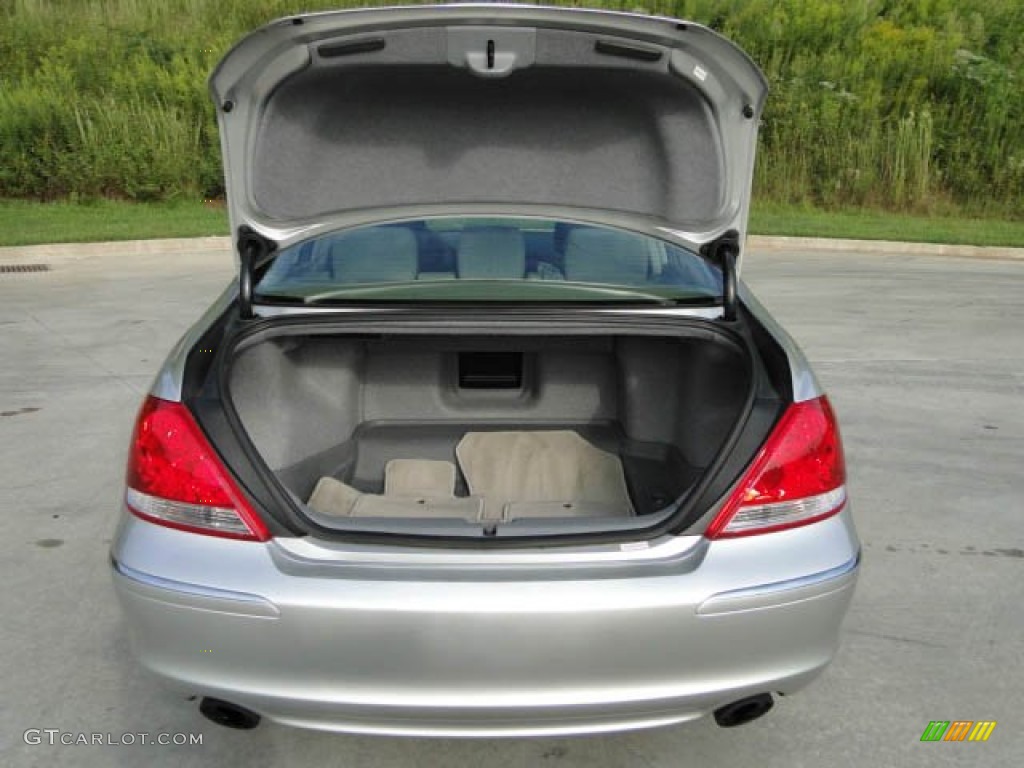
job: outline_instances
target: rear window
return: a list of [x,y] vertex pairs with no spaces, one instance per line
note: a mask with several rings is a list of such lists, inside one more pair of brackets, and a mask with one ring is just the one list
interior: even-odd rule
[[657,238],[612,228],[562,221],[503,218],[456,218],[446,217],[348,229],[303,242],[282,251],[256,285],[257,300],[298,299],[312,303],[336,300],[532,301],[681,300],[703,303],[717,301],[721,294],[720,272],[697,254]]

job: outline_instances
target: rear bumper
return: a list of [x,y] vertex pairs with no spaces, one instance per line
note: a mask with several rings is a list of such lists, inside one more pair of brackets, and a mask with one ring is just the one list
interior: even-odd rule
[[[749,569],[724,580],[732,559],[752,555],[752,541],[706,542],[680,560],[679,572],[598,579],[416,579],[398,578],[396,573],[362,579],[282,574],[265,545],[205,539],[130,519],[122,525],[114,551],[114,584],[127,618],[134,651],[143,665],[179,689],[232,701],[280,722],[321,729],[368,733],[445,736],[522,736],[597,732],[663,725],[694,719],[738,698],[764,692],[792,693],[812,680],[830,662],[857,576],[860,551],[846,512],[816,526],[817,567],[796,577],[783,562],[790,547],[800,548],[810,529],[758,537],[757,548],[775,544],[779,577],[751,582]],[[190,572],[168,564],[194,555],[200,562],[208,549],[234,547],[221,563],[224,574],[248,568],[251,590],[239,589],[243,579],[180,578]],[[179,558],[141,557],[159,543],[163,551],[178,544]],[[200,548],[186,555],[180,547]]]

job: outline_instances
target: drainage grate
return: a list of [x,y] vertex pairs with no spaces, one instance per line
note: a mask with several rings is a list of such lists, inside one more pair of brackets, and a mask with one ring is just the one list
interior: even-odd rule
[[0,265],[0,274],[28,273],[45,272],[50,271],[50,265],[46,264],[38,263],[36,264],[16,264]]

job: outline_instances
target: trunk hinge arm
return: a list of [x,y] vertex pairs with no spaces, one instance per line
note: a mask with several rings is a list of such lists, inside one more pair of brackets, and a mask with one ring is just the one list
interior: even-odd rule
[[723,283],[722,295],[723,309],[723,320],[730,322],[736,320],[737,302],[737,286],[736,259],[740,251],[740,244],[739,233],[734,230],[730,230],[703,246],[700,250],[702,255],[721,268]]
[[261,235],[247,226],[243,226],[238,229],[238,236],[236,245],[240,260],[239,283],[239,313],[242,319],[248,320],[254,318],[253,305],[253,288],[256,277],[256,271],[268,261],[268,257],[276,250],[276,243]]

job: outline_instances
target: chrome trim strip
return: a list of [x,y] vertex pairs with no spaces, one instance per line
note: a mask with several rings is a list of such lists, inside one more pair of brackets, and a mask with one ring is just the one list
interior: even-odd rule
[[[123,564],[111,557],[111,565],[115,573],[142,587],[167,593],[167,597],[176,602],[175,598],[185,598],[181,602],[192,607],[200,608],[207,607],[211,610],[216,610],[266,617],[277,617],[279,612],[275,605],[257,595],[214,588],[168,579],[139,571]],[[200,604],[188,601],[195,598],[200,598]],[[201,601],[217,601],[208,603],[204,606]]]
[[859,549],[857,554],[847,562],[839,566],[813,574],[782,581],[769,583],[715,594],[708,600],[770,596],[789,591],[806,587],[817,586],[842,577],[856,570],[860,564],[861,553]]
[[713,616],[774,607],[817,597],[840,589],[851,583],[861,561],[861,550],[855,556],[841,565],[827,570],[801,577],[718,593],[708,598],[698,606],[696,611],[698,615]]

